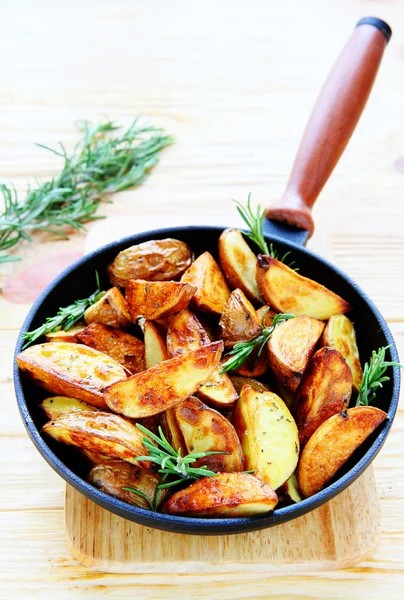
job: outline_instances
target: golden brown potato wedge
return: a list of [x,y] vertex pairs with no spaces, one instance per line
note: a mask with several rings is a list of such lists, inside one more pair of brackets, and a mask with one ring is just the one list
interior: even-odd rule
[[220,472],[237,472],[243,469],[243,456],[240,441],[232,424],[220,413],[204,404],[196,398],[190,397],[181,402],[173,409],[178,426],[182,434],[187,449],[187,453],[198,452],[224,451],[229,454],[214,455],[199,459],[194,464],[195,468],[206,465],[209,470]]
[[124,367],[131,375],[145,370],[145,350],[144,343],[134,336],[119,329],[110,327],[100,323],[93,323],[77,334],[76,339],[81,343],[105,354],[109,356]]
[[[127,420],[118,415],[101,411],[81,411],[66,415],[45,424],[42,431],[58,441],[112,457],[130,461],[139,456],[147,456],[148,452],[143,445],[142,440],[145,435]],[[150,468],[150,461],[139,461],[139,465]]]
[[218,409],[227,410],[232,409],[238,399],[238,395],[227,373],[220,374],[221,366],[219,366],[205,384],[198,390],[198,396],[208,404],[208,405]]
[[233,417],[233,422],[241,442],[245,463],[245,470],[255,470],[255,475],[276,490],[294,473],[298,462],[299,454],[299,448],[298,431],[294,420],[285,403],[275,393],[258,391],[246,384],[242,389]]
[[145,363],[146,369],[148,369],[168,359],[168,353],[166,347],[166,343],[155,325],[149,321],[145,321],[144,326]]
[[200,311],[217,314],[221,315],[230,293],[230,291],[222,273],[217,263],[209,252],[205,252],[197,258],[183,275],[180,281],[196,286],[197,290],[191,301],[191,306]]
[[61,342],[51,342],[32,346],[21,352],[17,357],[17,363],[22,371],[42,387],[54,394],[67,395],[87,402],[99,408],[107,408],[103,395],[103,390],[108,384],[126,379],[126,374],[124,368],[108,356],[98,351],[83,345]]
[[189,351],[194,350],[211,342],[205,330],[196,316],[188,309],[184,309],[172,318],[170,325],[167,332],[167,349],[171,357],[177,356]]
[[[97,464],[92,468],[88,476],[89,481],[103,491],[124,501],[139,507],[146,509],[151,510],[154,505],[155,495],[160,479],[159,475],[137,465],[116,459],[108,459],[110,461]],[[157,507],[167,496],[167,490],[160,490],[157,500]],[[140,494],[130,491],[123,489],[128,487],[137,490],[141,493]],[[143,494],[147,497],[148,501],[140,495]]]
[[177,514],[185,516],[216,518],[247,517],[265,513],[273,510],[278,501],[276,493],[266,484],[250,474],[244,473],[220,473],[214,476],[202,478],[188,487],[173,494],[163,505],[163,512],[170,514]]
[[81,400],[64,396],[53,396],[42,401],[41,406],[49,419],[54,420],[66,414],[83,411],[95,411],[100,410],[95,407]]
[[193,258],[192,250],[182,241],[169,238],[159,240],[152,240],[135,245],[120,252],[108,268],[108,274],[112,284],[121,288],[125,288],[130,279],[142,279],[150,281],[169,281],[177,278],[191,265]]
[[139,317],[143,317],[150,320],[154,320],[171,315],[180,311],[187,307],[197,288],[187,283],[171,281],[155,282],[151,282],[143,280],[130,280],[127,285],[126,292],[126,296],[131,313],[134,321]]
[[351,308],[349,304],[339,296],[318,283],[299,274],[283,263],[266,255],[258,255],[257,283],[270,307],[280,312],[309,316],[321,320],[328,320],[331,316],[348,312]]
[[304,497],[309,497],[321,490],[364,441],[388,416],[385,412],[377,408],[369,406],[361,406],[352,408],[331,417],[320,426],[306,444],[300,458],[297,474],[299,486]]
[[225,306],[219,322],[219,337],[223,339],[225,348],[233,348],[236,343],[252,340],[260,334],[262,330],[262,325],[253,306],[240,289],[232,291]]
[[114,411],[129,417],[140,418],[157,414],[166,410],[197,391],[209,378],[217,367],[223,350],[223,342],[214,342],[189,353],[170,359],[143,372],[139,373],[116,385],[108,386],[104,391],[104,398],[108,406]]
[[256,312],[260,323],[262,324],[262,320],[265,314],[264,323],[265,327],[270,327],[272,324],[272,318],[276,313],[277,312],[268,307],[268,305],[262,305]]
[[340,412],[347,408],[352,391],[352,375],[351,370],[343,357],[337,350],[327,347],[323,347],[315,353],[309,362],[303,377],[297,398],[295,411],[300,443],[302,449],[318,427],[331,416]]
[[85,310],[84,317],[87,324],[96,323],[101,323],[108,326],[123,329],[128,328],[131,324],[131,316],[127,302],[125,298],[121,292],[116,286],[106,291],[106,293],[94,304]]
[[268,343],[268,359],[269,365],[272,370],[285,387],[293,392],[297,389],[309,360],[324,329],[325,325],[323,322],[308,316],[301,316],[281,322],[275,329]]
[[240,394],[241,390],[244,385],[248,385],[254,389],[258,391],[271,391],[268,385],[261,382],[253,378],[243,376],[234,374],[230,374],[230,378],[235,388],[237,393]]
[[76,334],[82,331],[86,326],[83,322],[72,327],[67,331],[62,329],[45,334],[45,340],[48,342],[62,342],[77,343]]
[[219,239],[219,253],[220,265],[231,288],[240,288],[248,298],[253,301],[264,302],[263,296],[258,287],[256,279],[257,261],[256,256],[249,247],[242,234],[238,229],[226,229],[221,235]]
[[168,440],[170,444],[176,451],[181,450],[181,455],[184,456],[187,454],[187,450],[183,436],[180,428],[179,428],[175,414],[176,407],[167,410],[163,413],[161,413],[161,426],[163,430],[164,434]]
[[352,322],[344,315],[338,315],[330,318],[324,330],[320,343],[322,345],[334,348],[340,352],[348,364],[352,372],[353,386],[357,392],[362,380],[362,371],[356,339],[355,331]]
[[[94,465],[100,464],[113,460],[119,460],[117,459],[113,459],[109,456],[102,454],[97,453],[90,450],[87,450],[83,448],[82,447],[80,451],[83,456],[84,456]],[[125,462],[125,464],[129,464],[127,463]]]

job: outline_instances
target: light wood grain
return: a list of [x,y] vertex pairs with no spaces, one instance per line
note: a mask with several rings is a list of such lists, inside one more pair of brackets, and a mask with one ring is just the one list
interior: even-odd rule
[[[311,244],[324,248],[317,240],[326,237],[330,256],[368,292],[386,316],[404,357],[403,169],[399,160],[404,154],[404,4],[397,0],[316,0],[281,2],[274,0],[194,0],[150,1],[132,0],[6,1],[1,4],[0,39],[2,90],[0,94],[0,178],[15,182],[20,191],[35,177],[47,177],[57,172],[59,160],[32,145],[36,141],[54,145],[61,139],[70,149],[77,138],[74,121],[110,117],[126,124],[139,112],[174,134],[178,143],[164,153],[161,163],[145,186],[120,194],[101,211],[110,217],[154,215],[157,226],[177,216],[190,221],[231,223],[234,211],[229,198],[245,199],[250,190],[254,203],[269,204],[282,194],[301,133],[323,80],[357,19],[369,13],[387,19],[395,29],[370,102],[339,166],[324,190],[314,212],[317,230]],[[26,437],[13,396],[11,361],[14,340],[29,306],[6,303],[0,296],[1,407],[0,436],[0,575],[2,599],[88,598],[191,599],[299,598],[388,600],[402,598],[404,561],[404,479],[402,442],[404,414],[401,408],[386,444],[374,464],[381,499],[382,517],[380,542],[373,557],[353,569],[288,577],[258,573],[222,573],[122,575],[90,573],[71,558],[65,537],[63,513],[64,483],[46,464]],[[84,250],[85,235],[76,235],[67,244],[46,236],[21,248],[25,266],[45,259],[51,251]],[[1,280],[23,267],[17,264],[3,267]]]

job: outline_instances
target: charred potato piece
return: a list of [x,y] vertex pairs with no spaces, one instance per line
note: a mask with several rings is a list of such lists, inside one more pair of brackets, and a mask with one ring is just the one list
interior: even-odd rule
[[91,306],[87,308],[84,314],[84,319],[87,324],[96,323],[101,323],[108,326],[123,329],[128,328],[131,324],[131,317],[127,301],[121,292],[116,286],[107,291],[98,301]]
[[[61,442],[79,447],[96,453],[130,461],[139,456],[147,456],[148,452],[143,445],[142,440],[145,435],[127,420],[118,415],[101,411],[82,411],[65,415],[44,425],[42,432]],[[139,465],[150,468],[150,461],[139,461]]]
[[262,325],[253,306],[240,289],[236,289],[231,293],[225,306],[219,322],[219,337],[223,339],[225,348],[233,348],[236,343],[248,341],[257,337],[262,332]]
[[230,378],[235,388],[237,393],[240,394],[241,390],[244,385],[248,385],[254,389],[258,391],[271,391],[269,387],[261,382],[257,380],[252,378],[234,374],[230,374]]
[[247,517],[265,513],[273,510],[278,501],[276,493],[267,485],[252,475],[245,473],[220,473],[214,476],[202,478],[188,487],[173,494],[163,505],[163,512],[170,514],[197,517],[217,518]]
[[54,420],[66,414],[83,411],[95,411],[99,409],[81,400],[64,396],[54,396],[42,400],[41,407],[49,419]]
[[353,386],[357,392],[362,380],[362,371],[356,339],[355,331],[352,323],[345,315],[338,315],[330,318],[324,330],[320,343],[324,346],[328,346],[334,348],[340,352],[348,364],[352,372]]
[[[147,469],[142,468],[135,464],[129,464],[128,462],[114,459],[111,459],[107,462],[97,464],[92,468],[88,476],[89,481],[94,485],[106,493],[118,498],[123,501],[148,510],[152,509],[158,484],[160,483],[160,476]],[[158,497],[157,506],[167,495],[167,490],[161,490]],[[141,495],[135,493],[124,489],[128,487],[135,489],[146,496],[149,502]]]
[[130,279],[141,279],[151,281],[169,281],[177,278],[191,265],[193,258],[192,250],[182,241],[169,238],[160,240],[152,240],[135,245],[120,252],[109,266],[107,271],[111,282],[114,286],[126,288],[127,284]]
[[331,417],[320,426],[306,444],[300,459],[297,474],[299,486],[304,497],[309,497],[321,490],[373,431],[387,418],[387,414],[378,408],[366,406],[352,408]]
[[167,332],[167,348],[170,355],[172,357],[194,350],[211,342],[205,330],[195,315],[187,309],[185,309],[173,317]]
[[104,398],[108,406],[114,411],[123,414],[128,417],[139,418],[150,416],[164,411],[196,392],[209,378],[217,367],[223,350],[223,342],[214,342],[186,354],[173,358],[120,382],[116,385],[107,386],[104,391]]
[[281,322],[275,329],[268,343],[268,356],[269,366],[284,386],[292,392],[296,391],[309,360],[314,351],[316,345],[325,327],[324,323],[308,316],[301,316]]
[[298,431],[294,420],[285,403],[275,393],[258,391],[246,384],[242,389],[233,417],[233,423],[241,441],[246,470],[254,470],[256,476],[260,478],[274,489],[278,489],[281,485],[285,483],[294,472],[298,463],[299,451]]
[[145,350],[144,343],[132,335],[119,329],[110,327],[100,323],[93,323],[76,335],[78,341],[113,358],[116,362],[122,365],[131,375],[142,371],[145,369]]
[[246,242],[241,232],[236,229],[226,229],[221,235],[219,239],[219,253],[220,265],[231,288],[240,288],[248,298],[253,301],[264,302],[263,296],[258,287],[256,279],[257,262],[257,258]]
[[150,320],[154,320],[171,315],[180,311],[187,307],[196,290],[195,287],[187,283],[170,281],[158,282],[150,282],[143,280],[130,280],[127,285],[126,292],[126,296],[134,322],[138,317],[143,317]]
[[195,286],[197,289],[192,299],[191,304],[194,308],[201,311],[220,315],[222,312],[230,294],[230,291],[222,273],[217,263],[209,252],[205,252],[199,256],[182,276],[181,281]]
[[87,402],[99,408],[107,408],[103,396],[103,390],[108,384],[126,379],[126,374],[124,368],[108,356],[98,351],[80,344],[76,344],[61,342],[51,342],[32,346],[21,352],[16,359],[21,370],[39,385],[54,394],[67,395]]
[[175,413],[176,407],[167,410],[161,414],[161,425],[164,434],[168,440],[170,444],[176,451],[181,450],[181,455],[184,456],[187,454],[187,450],[185,442],[181,430],[178,425]]
[[340,412],[347,408],[352,391],[352,375],[351,370],[342,355],[335,349],[324,347],[317,351],[313,356],[308,365],[302,380],[296,404],[296,421],[299,431],[299,438],[302,448],[318,427],[331,416]]
[[234,427],[223,415],[204,404],[196,398],[190,397],[179,404],[173,409],[178,426],[182,434],[188,453],[198,452],[222,451],[228,454],[210,456],[198,459],[194,464],[195,468],[204,465],[210,470],[218,472],[237,472],[242,470],[243,464],[243,456],[240,442]]
[[46,342],[62,342],[77,343],[76,335],[84,329],[85,329],[85,324],[81,323],[74,326],[67,330],[60,329],[52,332],[48,332],[45,336]]
[[168,355],[166,345],[163,338],[154,324],[149,321],[145,321],[144,326],[145,363],[146,369],[148,369],[168,359]]
[[297,273],[280,261],[265,255],[258,255],[257,283],[270,307],[282,313],[291,313],[297,315],[306,315],[321,320],[328,320],[331,316],[348,312],[351,308],[349,304],[339,296],[320,284]]

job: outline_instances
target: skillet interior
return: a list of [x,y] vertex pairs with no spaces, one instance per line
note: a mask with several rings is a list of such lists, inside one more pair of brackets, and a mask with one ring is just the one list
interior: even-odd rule
[[[49,394],[20,375],[19,369],[15,364],[14,377],[17,400],[24,423],[33,442],[47,461],[63,478],[86,496],[105,508],[126,518],[151,527],[177,532],[208,535],[238,533],[269,527],[305,514],[329,500],[344,489],[358,477],[378,453],[388,433],[398,404],[400,376],[398,368],[391,369],[391,379],[378,394],[376,405],[388,413],[389,418],[357,451],[338,473],[336,477],[326,489],[298,504],[278,509],[268,516],[232,519],[200,519],[162,515],[129,505],[98,490],[86,482],[85,478],[88,467],[73,448],[42,437],[39,432],[46,419],[38,404]],[[105,275],[106,268],[120,250],[147,240],[173,237],[188,243],[197,255],[208,249],[217,260],[217,242],[223,227],[189,227],[164,229],[139,234],[108,245],[85,257],[67,269],[46,289],[33,306],[22,328],[22,332],[36,328],[43,323],[47,316],[55,314],[60,306],[65,306],[77,299],[86,297],[94,291],[95,285],[94,271],[98,270],[103,290],[110,285]],[[386,323],[375,306],[358,286],[339,270],[306,249],[279,239],[266,237],[268,242],[273,241],[283,253],[291,249],[302,274],[315,280],[339,294],[355,308],[349,315],[355,324],[360,355],[363,363],[369,358],[373,349],[392,344],[386,359],[398,360],[395,344]],[[23,343],[21,332],[16,345],[16,353],[20,352]]]

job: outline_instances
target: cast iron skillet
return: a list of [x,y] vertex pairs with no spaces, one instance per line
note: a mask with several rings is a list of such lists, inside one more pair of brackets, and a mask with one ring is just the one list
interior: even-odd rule
[[[373,349],[389,345],[388,360],[399,361],[394,341],[385,321],[373,303],[351,279],[328,262],[301,246],[314,229],[310,209],[337,162],[359,118],[371,88],[386,44],[391,34],[388,25],[377,19],[368,18],[360,21],[342,53],[321,94],[305,132],[284,197],[267,215],[278,221],[265,221],[266,242],[273,242],[282,252],[291,251],[303,274],[323,284],[340,295],[355,308],[349,316],[355,323],[360,354],[363,361],[368,359]],[[224,519],[200,519],[157,514],[125,503],[100,491],[85,481],[86,471],[74,448],[42,437],[40,431],[46,419],[38,404],[47,393],[22,376],[15,365],[15,390],[22,418],[32,440],[46,461],[70,484],[86,496],[106,509],[128,519],[150,527],[176,532],[208,535],[237,533],[266,528],[300,516],[314,509],[340,493],[358,477],[377,455],[390,429],[399,398],[399,368],[391,369],[391,379],[378,394],[377,405],[388,413],[388,418],[358,450],[325,490],[295,505],[277,509],[271,514],[248,518]],[[47,316],[55,314],[58,308],[92,293],[94,289],[94,274],[96,270],[102,275],[101,283],[104,290],[109,286],[104,271],[120,250],[150,239],[177,238],[189,244],[197,255],[208,250],[217,258],[218,239],[224,228],[218,227],[187,227],[155,230],[129,237],[108,245],[83,258],[67,269],[51,284],[37,300],[26,319],[17,342],[16,353],[22,349],[22,332],[33,329],[42,324]],[[281,224],[286,220],[290,225]]]

